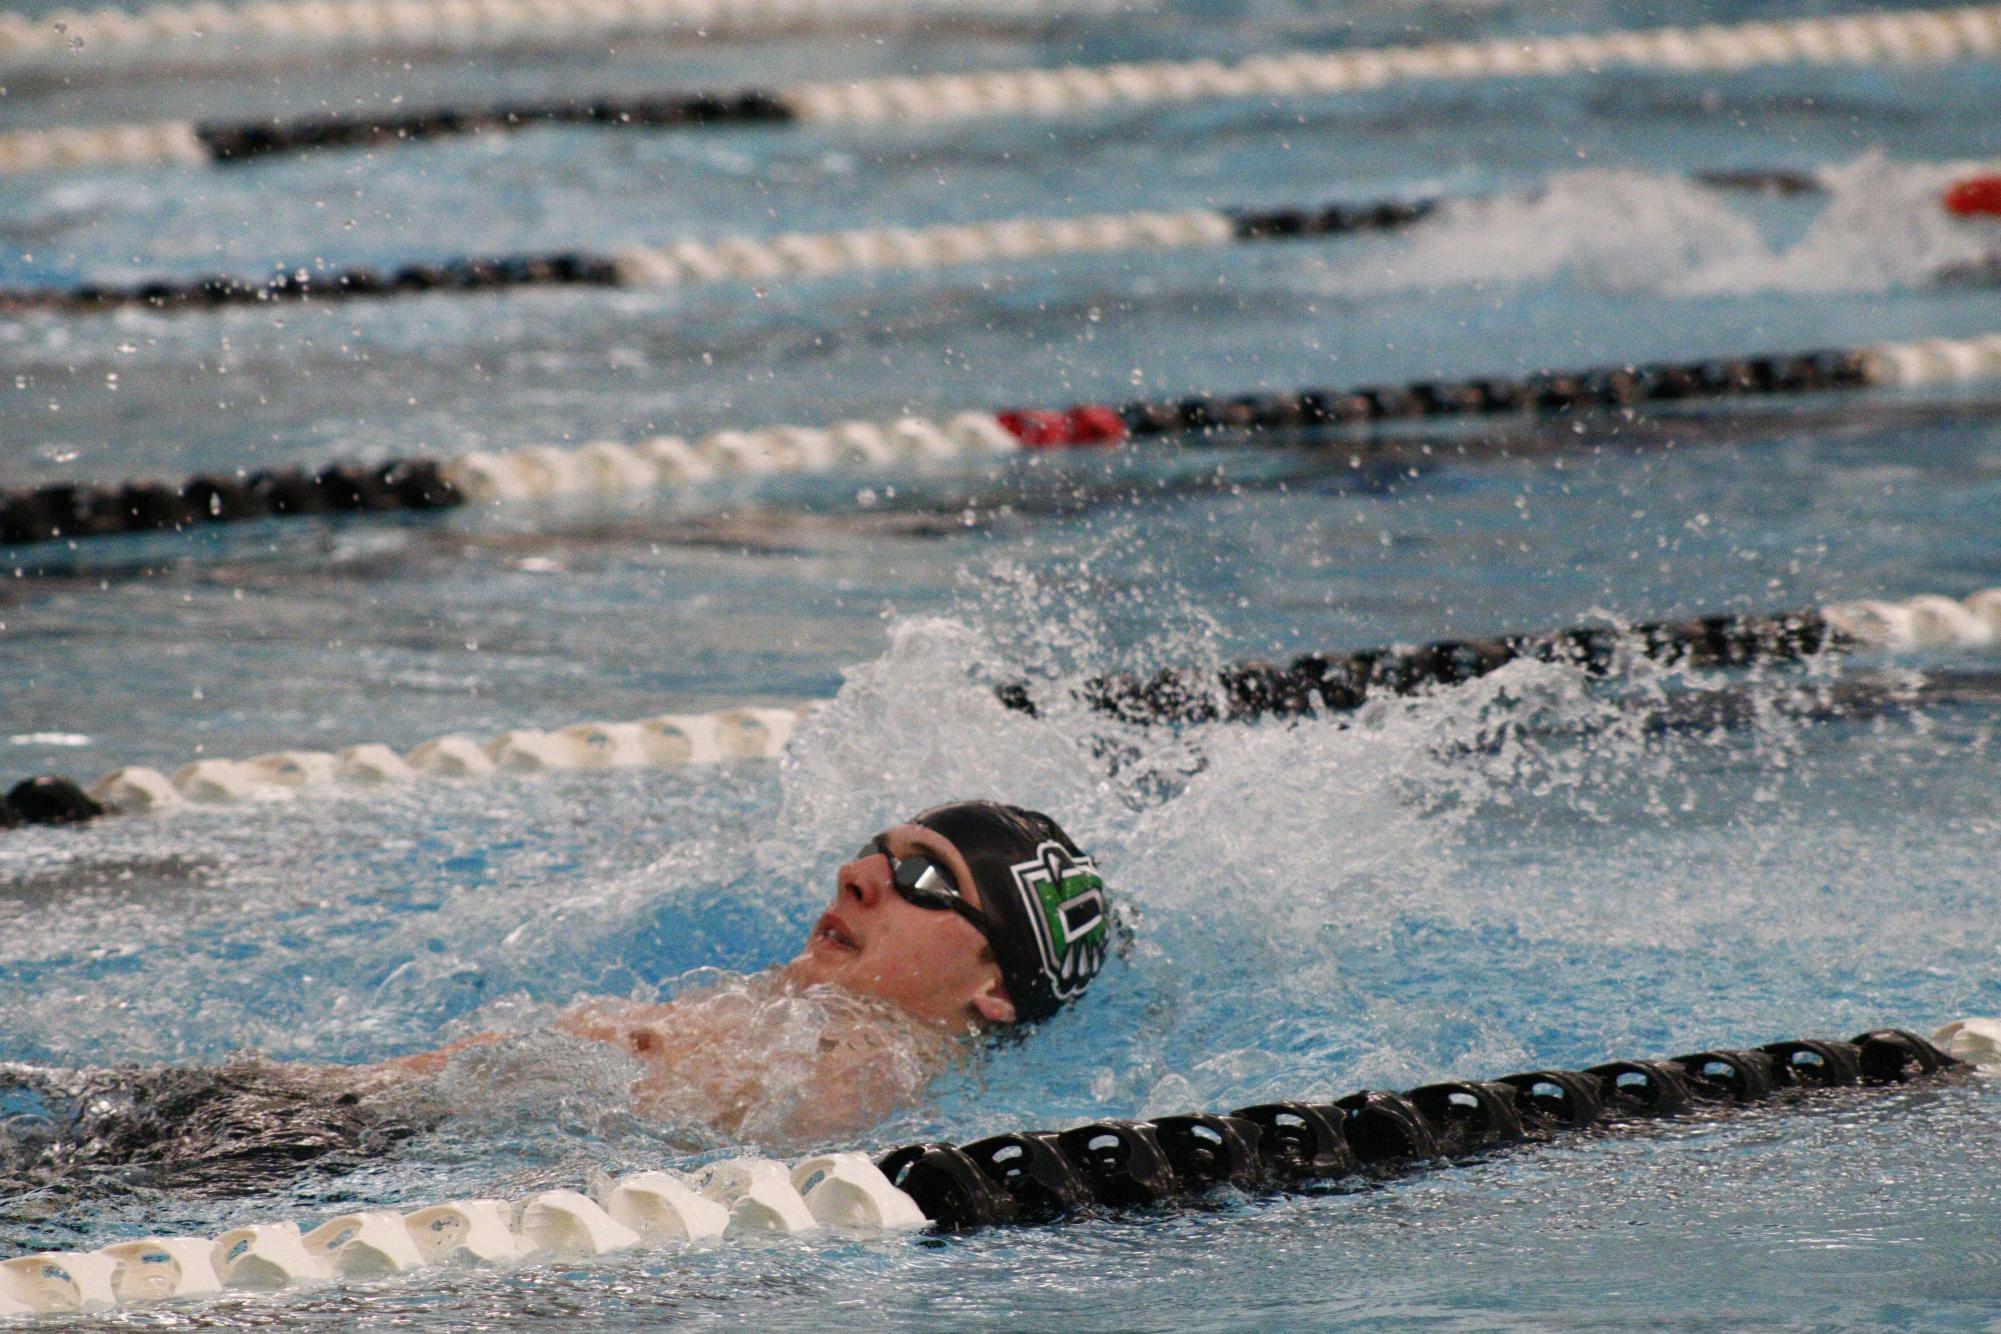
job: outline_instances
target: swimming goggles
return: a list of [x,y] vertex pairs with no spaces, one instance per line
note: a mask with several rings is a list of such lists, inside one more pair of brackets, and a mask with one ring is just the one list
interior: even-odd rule
[[878,855],[885,857],[889,863],[892,884],[899,896],[913,905],[928,910],[948,910],[956,913],[973,925],[991,943],[992,925],[986,914],[966,900],[948,870],[921,854],[900,858],[891,853],[883,836],[877,836],[861,849],[856,860]]

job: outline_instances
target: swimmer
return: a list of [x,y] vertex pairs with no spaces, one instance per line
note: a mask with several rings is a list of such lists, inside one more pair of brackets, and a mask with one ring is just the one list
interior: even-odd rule
[[[633,1089],[640,1110],[664,1121],[696,1121],[727,1134],[768,1142],[807,1143],[863,1128],[916,1097],[924,1085],[963,1053],[966,1039],[1046,1021],[1083,992],[1105,962],[1112,920],[1104,885],[1092,860],[1047,815],[993,802],[964,802],[933,808],[874,837],[837,872],[834,898],[792,961],[766,973],[656,1004],[605,999],[579,1003],[554,1022],[557,1032],[613,1045],[645,1070]],[[489,1032],[381,1067],[402,1075],[436,1075],[455,1054],[506,1040]]]
[[553,1065],[572,1071],[580,1054],[608,1045],[606,1068],[627,1071],[636,1111],[689,1130],[692,1147],[722,1136],[793,1147],[853,1134],[917,1099],[931,1078],[967,1058],[979,1038],[1047,1021],[1083,993],[1105,962],[1113,924],[1105,887],[1092,860],[1046,815],[990,801],[937,806],[874,837],[837,871],[834,896],[794,959],[756,975],[715,983],[660,1004],[597,998],[574,1005],[538,1034],[481,1033],[429,1052],[364,1067],[311,1067],[246,1060],[216,1069],[49,1071],[0,1065],[0,1185],[100,1169],[140,1168],[148,1184],[223,1193],[255,1189],[314,1160],[331,1171],[347,1168],[434,1124],[464,1103],[503,1095]]

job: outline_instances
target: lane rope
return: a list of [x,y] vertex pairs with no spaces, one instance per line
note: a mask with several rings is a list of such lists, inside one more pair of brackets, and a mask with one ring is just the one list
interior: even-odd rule
[[[1386,199],[1295,207],[1217,208],[1005,220],[915,228],[893,227],[682,241],[660,246],[632,246],[607,255],[571,251],[416,262],[388,270],[364,266],[328,270],[289,265],[256,280],[214,275],[68,287],[0,288],[0,316],[40,313],[85,314],[140,307],[170,313],[293,302],[327,302],[554,287],[638,288],[736,280],[762,282],[858,272],[890,272],[1081,254],[1220,247],[1224,245],[1313,239],[1401,231],[1462,200],[1445,198]],[[1779,169],[1699,173],[1692,179],[1711,188],[1795,195],[1821,190],[1813,176]]]
[[203,758],[167,774],[147,766],[120,766],[84,788],[64,776],[39,776],[21,781],[0,800],[0,829],[12,824],[75,824],[109,814],[131,814],[183,806],[285,801],[305,793],[378,790],[425,780],[474,780],[510,774],[541,774],[573,770],[657,769],[779,757],[802,716],[818,705],[810,703],[792,707],[743,706],[704,714],[665,714],[629,722],[585,722],[549,730],[520,727],[484,739],[457,733],[428,739],[402,752],[381,743],[361,743],[335,751],[283,750],[245,759]]
[[415,263],[391,271],[352,268],[319,273],[293,268],[256,281],[215,276],[69,288],[0,289],[0,315],[34,312],[84,313],[134,307],[181,311],[285,302],[375,299],[443,292],[489,292],[528,287],[654,287],[700,282],[820,277],[852,271],[896,271],[1075,254],[1212,247],[1236,243],[1322,237],[1401,229],[1428,215],[1438,204],[1427,200],[1285,210],[1195,210],[1052,218],[1026,218],[922,228],[872,228],[833,233],[689,240],[662,246],[633,246],[605,256],[570,252]]
[[817,1155],[792,1166],[763,1158],[724,1159],[689,1174],[659,1169],[597,1180],[591,1192],[545,1190],[519,1200],[465,1199],[410,1211],[358,1210],[304,1229],[292,1221],[239,1226],[215,1238],[176,1236],[123,1241],[89,1252],[43,1252],[0,1261],[0,1315],[22,1317],[200,1298],[231,1290],[279,1291],[339,1280],[375,1280],[443,1265],[488,1267],[575,1261],[642,1248],[709,1246],[760,1237],[967,1231],[988,1226],[1049,1224],[1194,1202],[1223,1189],[1266,1198],[1342,1182],[1371,1185],[1585,1132],[1632,1131],[1663,1120],[1716,1117],[1775,1099],[1810,1106],[1867,1088],[1895,1088],[1959,1078],[2001,1052],[2001,1021],[1971,1017],[1943,1026],[1929,1040],[1899,1029],[1875,1029],[1843,1041],[1802,1038],[1748,1050],[1708,1049],[1661,1060],[1611,1061],[1580,1071],[1539,1069],[1482,1081],[1446,1081],[1398,1093],[1367,1089],[1331,1102],[1273,1102],[1230,1111],[1094,1122],[1062,1130],[1007,1133],[962,1145],[927,1143],[895,1148],[874,1158],[854,1152]]
[[[1787,612],[1569,628],[1552,633],[1473,640],[1444,640],[1413,647],[1387,647],[1346,654],[1306,654],[1285,665],[1255,660],[1234,662],[1211,674],[1164,670],[1146,678],[1127,674],[1090,678],[1079,694],[1094,709],[1129,722],[1186,724],[1349,712],[1383,695],[1403,696],[1471,681],[1519,660],[1566,663],[1593,677],[1610,676],[1635,659],[1694,668],[1732,668],[1803,661],[1820,655],[1878,649],[1902,652],[1948,649],[1977,650],[2001,647],[2001,587],[1976,593],[1962,600],[1927,594],[1896,602],[1872,600]],[[1036,712],[1025,685],[1002,687],[1002,701],[1025,712]]]
[[1524,376],[1415,381],[1400,385],[1253,393],[958,413],[942,420],[911,415],[888,422],[848,421],[825,427],[785,426],[721,430],[692,442],[678,436],[469,452],[445,459],[422,458],[199,476],[177,483],[145,478],[116,483],[58,483],[0,493],[0,545],[15,546],[146,532],[188,530],[210,524],[276,517],[411,512],[519,502],[625,502],[661,489],[698,485],[718,477],[817,472],[1012,456],[1024,450],[1114,447],[1188,435],[1213,443],[1302,442],[1311,431],[1402,422],[1645,408],[1658,405],[1875,389],[1946,387],[2001,378],[2001,333],[1775,355],[1539,372]]
[[[1610,676],[1635,658],[1694,668],[1735,668],[1865,650],[1909,651],[2001,648],[2001,587],[1958,600],[1927,594],[1896,602],[1871,600],[1789,612],[1571,628],[1550,633],[1301,656],[1287,664],[1240,660],[1212,674],[1164,671],[1151,676],[1101,675],[1082,682],[1077,697],[1094,710],[1136,724],[1189,724],[1351,712],[1372,698],[1408,695],[1470,681],[1519,660],[1567,663],[1592,676]],[[402,753],[377,742],[332,751],[284,750],[241,760],[205,757],[168,774],[143,765],[115,768],[85,788],[66,776],[44,775],[22,780],[0,800],[0,826],[76,824],[111,814],[135,814],[179,807],[288,800],[306,794],[376,790],[426,779],[467,779],[586,770],[661,768],[780,757],[799,722],[823,702],[809,702],[790,708],[747,707],[700,715],[665,715],[629,722],[593,721],[552,729],[512,729],[485,740],[457,734],[427,740]],[[1010,682],[995,691],[1004,706],[1033,715],[1039,711],[1028,684]]]
[[333,50],[457,52],[496,47],[572,46],[630,37],[710,37],[853,28],[878,29],[971,21],[990,23],[1041,21],[1109,9],[1103,0],[265,0],[261,3],[160,3],[137,11],[112,8],[30,15],[0,13],[0,75],[96,72],[100,61],[123,73],[133,66],[166,62],[245,65],[258,55],[306,56]]
[[795,122],[847,125],[918,124],[1001,116],[1069,116],[1158,105],[1349,94],[1409,81],[1521,79],[1638,68],[1685,73],[1737,70],[1781,64],[1851,65],[1942,62],[1991,57],[2001,50],[2001,4],[1959,8],[1519,39],[1498,39],[1250,57],[1239,61],[1151,62],[813,82],[775,89],[567,99],[511,105],[380,112],[289,121],[201,124],[181,121],[25,130],[0,135],[0,174],[87,167],[227,164],[300,151],[376,147],[449,136],[505,133],[548,124],[652,129]]

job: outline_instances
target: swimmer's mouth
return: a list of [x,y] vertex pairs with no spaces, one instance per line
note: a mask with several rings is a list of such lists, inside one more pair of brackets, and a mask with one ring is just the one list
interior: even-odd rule
[[849,933],[835,915],[830,912],[822,915],[812,933],[812,942],[831,948],[856,952],[860,947],[859,942]]

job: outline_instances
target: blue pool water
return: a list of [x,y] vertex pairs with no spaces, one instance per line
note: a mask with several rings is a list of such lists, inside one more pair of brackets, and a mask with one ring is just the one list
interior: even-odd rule
[[[2001,586],[2001,398],[1976,392],[1480,428],[1510,456],[1350,466],[1348,451],[1205,447],[743,483],[615,512],[460,514],[403,523],[264,525],[9,554],[0,601],[0,748],[6,775],[105,768],[767,702],[833,699],[776,765],[508,780],[10,833],[0,843],[0,1059],[61,1066],[214,1061],[247,1049],[288,1061],[360,1064],[495,1026],[527,1034],[495,1064],[462,1066],[446,1124],[350,1176],[306,1175],[245,1200],[42,1190],[0,1199],[4,1252],[556,1185],[740,1149],[636,1114],[618,1060],[536,1029],[579,995],[658,995],[788,957],[859,838],[922,803],[982,791],[1059,812],[1139,915],[1134,948],[1073,1012],[851,1140],[862,1147],[1420,1082],[2001,1012],[1994,923],[2001,812],[1993,657],[1863,658],[1798,672],[1651,675],[1606,688],[1537,666],[1357,720],[1139,733],[1060,705],[1033,719],[1000,710],[990,683],[1554,626]],[[1955,162],[1994,159],[2001,66],[1589,78],[929,129],[606,135],[557,131],[217,172],[93,173],[0,180],[0,284],[366,262],[953,219],[1444,193],[1488,197],[1408,236],[779,284],[0,324],[0,484],[117,476],[1075,400],[1354,383],[1986,332],[2001,328],[2001,295],[1926,283],[1933,267],[2001,243],[2001,225],[1951,224],[1929,204]],[[792,1242],[242,1299],[158,1315],[162,1323],[471,1326],[524,1314],[583,1329],[688,1322],[1114,1328],[1530,1323],[1985,1327],[2001,1316],[1997,1102],[1981,1083],[1522,1153],[1364,1193],[1223,1202],[1182,1214],[934,1241]],[[1258,0],[1068,21],[1038,35],[966,32],[649,48],[527,62],[478,57],[9,88],[0,127],[189,115],[226,117],[558,89],[739,82],[1567,30],[1809,11],[1777,6],[1291,5]],[[1688,171],[1746,165],[1838,168],[1827,200],[1753,200],[1689,186]],[[1681,696],[1740,691],[1752,705],[1740,726],[1661,730],[1648,721]],[[1868,684],[1903,692],[1898,709],[1825,720],[1794,694]]]

